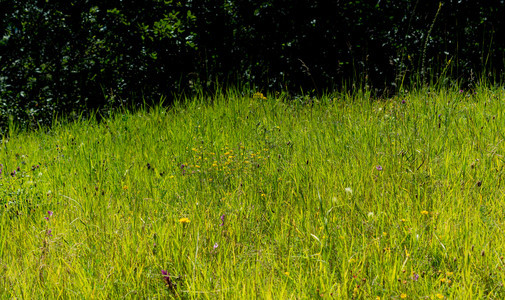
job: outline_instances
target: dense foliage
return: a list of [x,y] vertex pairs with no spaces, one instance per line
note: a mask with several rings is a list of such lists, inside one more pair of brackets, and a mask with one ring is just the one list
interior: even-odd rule
[[217,84],[246,82],[261,90],[311,91],[318,93],[350,83],[376,88],[380,91],[395,92],[400,84],[414,75],[438,77],[442,75],[470,84],[481,75],[496,75],[503,72],[505,47],[505,4],[503,0],[449,1],[340,1],[336,0],[314,1],[270,0],[265,1],[209,0],[168,1],[152,0],[121,1],[57,0],[1,0],[0,5],[0,124],[7,125],[9,115],[17,122],[34,125],[47,123],[54,115],[120,105],[122,98],[140,102],[144,99],[156,99],[175,92],[213,89]]

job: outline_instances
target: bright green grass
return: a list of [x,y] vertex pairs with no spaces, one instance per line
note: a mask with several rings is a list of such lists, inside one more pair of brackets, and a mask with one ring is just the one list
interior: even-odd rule
[[[269,298],[274,299],[300,298],[375,299],[436,299],[440,297],[463,299],[504,299],[505,209],[504,157],[505,151],[505,90],[498,87],[478,90],[476,96],[449,90],[412,92],[404,97],[374,102],[364,95],[330,97],[309,104],[272,97],[262,99],[231,94],[205,100],[198,98],[170,109],[158,108],[134,114],[120,113],[100,124],[90,120],[56,127],[47,133],[17,133],[3,139],[0,150],[3,172],[0,181],[0,298],[165,298],[169,297],[221,299]],[[177,287],[172,291],[163,280],[161,269],[170,273]],[[188,218],[191,223],[180,223],[181,218]]]

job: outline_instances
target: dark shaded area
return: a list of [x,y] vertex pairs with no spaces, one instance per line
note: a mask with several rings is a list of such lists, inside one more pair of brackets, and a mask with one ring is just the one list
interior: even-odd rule
[[10,119],[23,126],[46,125],[57,114],[71,117],[87,111],[143,103],[144,99],[155,101],[175,93],[212,92],[216,87],[246,83],[253,89],[265,91],[284,90],[317,94],[351,85],[371,88],[378,96],[397,92],[400,83],[410,86],[413,80],[418,83],[442,76],[458,81],[461,85],[470,86],[480,77],[502,80],[505,57],[505,0],[449,1],[432,1],[365,1],[221,0],[163,1],[157,0],[109,1],[65,0],[52,1],[28,0],[0,0],[0,126],[5,127]]

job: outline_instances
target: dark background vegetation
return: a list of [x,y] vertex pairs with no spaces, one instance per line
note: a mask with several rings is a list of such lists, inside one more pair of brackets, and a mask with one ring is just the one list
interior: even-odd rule
[[440,2],[419,0],[388,1],[288,0],[195,0],[181,1],[135,0],[128,1],[114,0],[99,1],[77,0],[0,0],[0,126],[4,128],[10,121],[27,128],[48,124],[55,115],[75,117],[79,114],[98,109],[104,110],[126,104],[133,105],[162,98],[184,93],[213,92],[215,88],[244,83],[251,90],[317,94],[330,90],[353,87],[370,88],[378,96],[396,94],[402,85],[410,87],[443,77],[462,86],[471,87],[478,78],[493,82],[502,80],[505,57],[505,0],[449,0]]

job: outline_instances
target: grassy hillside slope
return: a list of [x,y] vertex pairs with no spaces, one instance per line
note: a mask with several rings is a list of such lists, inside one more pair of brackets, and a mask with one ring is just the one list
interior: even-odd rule
[[195,99],[168,109],[156,108],[136,113],[118,113],[100,124],[92,120],[56,126],[49,132],[15,133],[3,138],[0,148],[1,177],[0,182],[0,293],[3,298],[165,298],[169,297],[223,299],[269,298],[443,299],[504,299],[505,209],[504,164],[505,90],[497,87],[471,92],[421,90],[391,100],[371,101],[366,94],[329,97],[317,101],[281,99],[274,96],[225,94],[209,99]]

